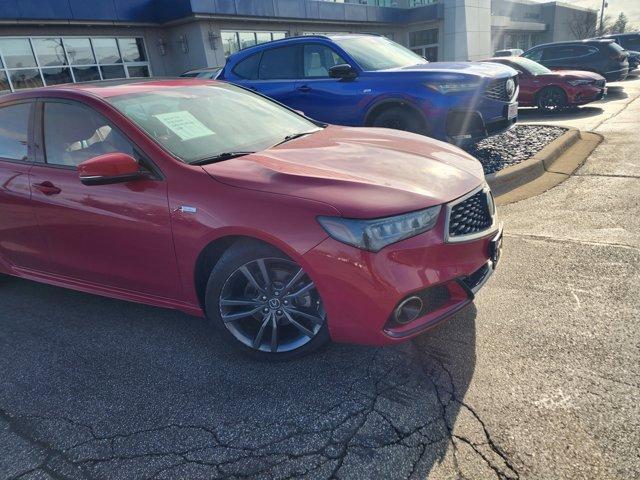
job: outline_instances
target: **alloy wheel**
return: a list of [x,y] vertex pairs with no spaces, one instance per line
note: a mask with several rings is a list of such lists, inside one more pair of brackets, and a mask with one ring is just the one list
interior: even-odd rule
[[293,261],[281,258],[259,258],[243,265],[234,271],[227,279],[221,291],[219,302],[220,314],[225,327],[235,338],[245,345],[255,350],[274,353],[288,352],[299,348],[311,341],[323,326],[326,316],[320,297],[314,284],[300,266]]
[[565,106],[565,101],[563,92],[557,89],[548,89],[543,91],[540,95],[539,103],[539,107],[547,111],[555,111],[560,109]]

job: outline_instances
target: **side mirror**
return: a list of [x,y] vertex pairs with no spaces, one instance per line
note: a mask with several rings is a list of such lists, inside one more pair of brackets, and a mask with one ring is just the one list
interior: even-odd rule
[[128,154],[117,152],[100,155],[92,158],[81,163],[78,167],[78,172],[80,180],[84,185],[102,185],[128,182],[141,178],[145,175],[140,169],[138,161]]
[[333,66],[329,70],[329,75],[331,78],[335,78],[343,80],[352,80],[357,78],[358,74],[352,66],[348,64],[341,64]]

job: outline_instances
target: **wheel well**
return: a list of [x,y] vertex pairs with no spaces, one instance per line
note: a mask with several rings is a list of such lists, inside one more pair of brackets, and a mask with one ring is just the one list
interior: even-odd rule
[[204,309],[205,304],[204,300],[208,280],[212,270],[226,251],[235,244],[240,241],[244,241],[260,243],[267,243],[255,238],[246,236],[226,236],[217,239],[208,244],[199,255],[196,262],[194,274],[194,279],[196,291],[200,306]]
[[391,101],[385,101],[378,104],[371,108],[366,117],[364,124],[366,126],[372,126],[376,117],[389,109],[399,107],[418,116],[422,123],[423,129],[426,133],[427,127],[426,117],[415,107],[409,103],[401,100],[393,100]]

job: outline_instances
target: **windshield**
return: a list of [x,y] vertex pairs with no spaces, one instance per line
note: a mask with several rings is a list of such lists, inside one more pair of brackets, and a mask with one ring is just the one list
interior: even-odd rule
[[414,53],[410,50],[384,37],[370,36],[347,36],[343,37],[334,37],[333,40],[355,60],[364,71],[377,71],[429,63],[424,58]]
[[544,66],[532,60],[522,57],[508,59],[515,65],[520,67],[529,73],[535,75],[546,74],[551,73],[551,70]]
[[269,100],[228,84],[162,87],[154,91],[147,91],[108,98],[109,102],[139,126],[156,141],[176,157],[188,163],[195,163],[227,153],[260,151],[281,142],[287,137],[321,130],[318,126],[305,118]]

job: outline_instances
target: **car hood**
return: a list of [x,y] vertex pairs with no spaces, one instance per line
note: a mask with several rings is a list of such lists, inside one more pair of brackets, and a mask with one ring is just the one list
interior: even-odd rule
[[387,129],[330,126],[318,132],[257,153],[201,167],[214,179],[232,186],[304,198],[330,204],[341,212],[343,216],[353,218],[376,218],[420,209],[448,202],[465,194],[483,183],[484,177],[482,166],[476,159],[454,146],[419,135]]
[[551,72],[553,73],[539,75],[539,77],[552,77],[556,78],[559,76],[565,79],[585,79],[600,80],[604,80],[604,77],[596,73],[592,72],[576,70],[560,70],[556,71]]
[[394,69],[394,71],[419,72],[429,73],[438,73],[450,75],[472,75],[487,78],[503,78],[515,76],[517,72],[509,66],[496,63],[484,62],[432,62],[434,63],[421,64]]

